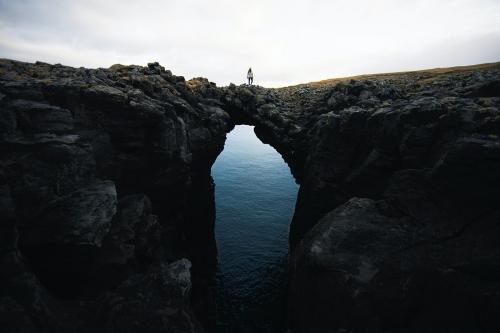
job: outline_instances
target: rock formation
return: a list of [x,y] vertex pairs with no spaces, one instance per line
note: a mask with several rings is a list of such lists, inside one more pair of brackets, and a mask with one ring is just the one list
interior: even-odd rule
[[[195,283],[197,275],[216,264],[216,251],[213,230],[215,212],[210,166],[223,148],[225,136],[232,126],[228,114],[214,103],[196,93],[182,77],[175,76],[155,62],[146,67],[117,65],[107,69],[80,69],[42,63],[30,64],[7,60],[0,60],[0,165],[1,275],[0,314],[2,331],[95,331],[118,332],[168,329],[173,332],[201,332],[191,301],[191,273]],[[205,93],[215,86],[207,81],[196,82]]]
[[213,232],[215,212],[210,168],[223,147],[226,133],[236,124],[254,124],[257,136],[280,152],[301,186],[290,233],[289,329],[293,332],[494,332],[500,330],[500,247],[497,240],[500,236],[500,64],[341,79],[277,89],[231,85],[220,89],[202,77],[186,81],[153,62],[146,67],[114,65],[109,69],[90,69],[0,60],[0,209],[1,227],[0,324],[8,331],[154,331],[191,332],[210,331],[211,294],[209,273],[217,259]]
[[272,90],[228,87],[226,100],[233,108],[226,108],[233,117],[256,125],[256,132],[262,140],[270,143],[284,156],[301,185],[290,233],[291,254],[289,324],[293,332],[495,332],[499,330],[500,292],[500,247],[496,241],[500,236],[500,65],[494,64],[474,68],[439,70],[376,76],[311,84]]

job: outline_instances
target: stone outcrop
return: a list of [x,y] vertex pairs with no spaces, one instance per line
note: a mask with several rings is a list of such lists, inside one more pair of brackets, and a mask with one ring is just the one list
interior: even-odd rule
[[289,325],[293,332],[428,332],[441,331],[468,332],[472,331],[491,332],[500,330],[500,322],[495,314],[500,308],[500,284],[496,282],[500,268],[500,248],[495,240],[499,238],[500,168],[500,65],[494,64],[466,69],[428,71],[367,77],[356,80],[316,83],[272,90],[255,87],[227,87],[226,94],[227,111],[236,119],[255,125],[257,136],[274,146],[288,163],[301,186],[290,232],[290,270]]
[[1,241],[0,323],[3,331],[94,331],[119,332],[160,331],[167,328],[176,332],[198,332],[203,330],[194,312],[202,312],[208,301],[196,298],[197,310],[192,306],[191,285],[203,271],[215,267],[216,249],[213,233],[214,203],[210,167],[223,147],[226,134],[232,126],[229,116],[216,102],[200,95],[194,87],[207,91],[215,86],[207,81],[190,83],[166,70],[157,63],[151,63],[147,67],[114,65],[109,69],[80,69],[42,63],[30,64],[7,60],[0,60],[0,199]]

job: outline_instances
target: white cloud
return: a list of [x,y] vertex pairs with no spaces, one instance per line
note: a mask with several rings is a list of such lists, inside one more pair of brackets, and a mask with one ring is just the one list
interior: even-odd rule
[[199,1],[191,0],[109,1],[87,0],[83,1],[59,0],[0,0],[0,56],[28,61],[38,60],[75,66],[106,67],[114,63],[137,64],[158,61],[178,75],[207,77],[222,86],[232,82],[241,83],[249,66],[254,68],[256,83],[268,86],[278,86],[356,74],[470,64],[500,60],[500,0],[416,0],[412,1],[390,0],[264,0],[242,1],[231,0]]

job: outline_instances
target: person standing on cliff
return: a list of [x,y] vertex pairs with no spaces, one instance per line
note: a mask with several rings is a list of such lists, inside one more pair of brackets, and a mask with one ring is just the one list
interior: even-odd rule
[[251,67],[250,67],[247,73],[248,84],[251,85],[253,84],[253,73]]

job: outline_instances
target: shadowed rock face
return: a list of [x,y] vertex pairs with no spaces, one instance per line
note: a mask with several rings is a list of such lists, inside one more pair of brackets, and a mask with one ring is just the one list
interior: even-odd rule
[[92,70],[0,60],[0,179],[1,257],[0,322],[9,331],[151,331],[196,332],[211,327],[206,317],[210,310],[209,272],[217,260],[213,232],[215,212],[210,167],[223,148],[226,133],[236,124],[254,124],[257,136],[280,151],[301,186],[290,231],[290,266],[289,327],[293,332],[499,332],[500,286],[500,228],[500,68],[498,64],[470,69],[403,73],[275,89],[244,85],[219,88],[200,77],[186,82],[155,63],[147,67],[114,65],[109,69]]
[[[209,168],[223,148],[226,134],[231,127],[229,116],[215,102],[194,92],[182,77],[174,76],[156,63],[144,67],[116,65],[109,69],[77,69],[58,65],[32,64],[0,60],[0,183],[1,257],[2,265],[0,303],[2,331],[61,331],[98,330],[110,332],[157,331],[165,329],[175,332],[196,332],[202,330],[198,320],[194,318],[191,302],[190,261],[194,263],[193,272],[194,290],[203,271],[215,267],[216,249],[213,233],[214,213],[213,191]],[[196,84],[206,93],[216,88],[204,79]],[[205,304],[203,293],[198,293],[195,303]]]
[[500,215],[500,89],[500,67],[496,64],[476,70],[407,73],[369,77],[361,80],[346,80],[333,84],[312,84],[271,90],[254,87],[227,87],[225,94],[228,112],[236,119],[256,125],[256,133],[280,151],[301,185],[290,233],[291,257],[289,311],[290,328],[295,332],[422,332],[440,331],[467,332],[473,331],[494,332],[499,330],[500,292],[500,248],[495,240],[500,237],[499,219]]

